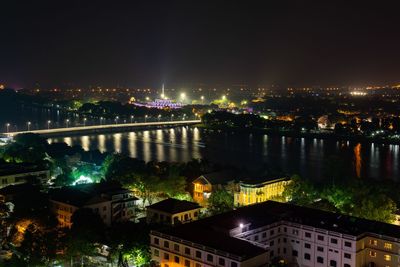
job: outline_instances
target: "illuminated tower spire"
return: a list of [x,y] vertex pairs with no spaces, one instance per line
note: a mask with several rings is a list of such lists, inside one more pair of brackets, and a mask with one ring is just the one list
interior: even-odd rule
[[164,82],[162,85],[162,89],[161,98],[164,99],[165,97],[165,91],[163,90],[165,90],[164,86]]

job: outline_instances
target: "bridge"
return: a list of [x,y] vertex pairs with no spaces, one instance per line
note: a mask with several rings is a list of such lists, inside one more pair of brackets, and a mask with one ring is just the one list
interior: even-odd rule
[[89,133],[94,133],[110,131],[114,132],[117,131],[124,131],[133,129],[137,128],[158,127],[168,127],[197,124],[201,122],[201,120],[182,120],[180,121],[175,121],[151,122],[144,122],[116,124],[95,125],[71,127],[55,128],[35,130],[25,131],[12,132],[2,133],[8,137],[12,137],[19,134],[28,133],[34,133],[47,136],[48,135],[62,135],[66,134]]

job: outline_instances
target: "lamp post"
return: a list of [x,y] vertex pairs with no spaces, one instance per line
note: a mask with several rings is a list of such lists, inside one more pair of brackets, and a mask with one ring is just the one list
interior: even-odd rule
[[69,121],[71,120],[67,119],[66,120],[66,128],[70,127],[69,126]]
[[148,115],[145,115],[145,123],[147,123],[147,119]]
[[130,117],[130,123],[133,123],[133,120],[134,116],[132,114]]
[[116,116],[115,119],[115,124],[119,123],[118,122],[119,116]]
[[101,126],[102,124],[103,117],[101,117],[99,118],[100,124]]
[[49,119],[47,122],[47,128],[50,129],[50,127],[51,121]]
[[84,128],[86,125],[86,120],[88,119],[84,118],[83,120],[84,124]]
[[30,127],[31,123],[29,120],[27,123],[27,131],[30,131]]
[[171,114],[171,121],[173,121],[174,114]]
[[201,103],[204,104],[204,96],[201,96]]
[[9,131],[10,123],[6,123],[6,132],[9,133]]
[[159,114],[158,117],[158,122],[160,122],[161,116],[161,114]]
[[186,93],[182,92],[180,95],[181,100],[183,103],[186,98]]

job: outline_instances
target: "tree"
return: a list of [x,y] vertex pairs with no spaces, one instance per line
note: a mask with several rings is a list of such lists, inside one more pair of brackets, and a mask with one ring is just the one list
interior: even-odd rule
[[208,211],[213,215],[225,212],[233,209],[234,207],[234,199],[232,194],[226,190],[224,189],[220,189],[211,193],[211,194],[208,200]]

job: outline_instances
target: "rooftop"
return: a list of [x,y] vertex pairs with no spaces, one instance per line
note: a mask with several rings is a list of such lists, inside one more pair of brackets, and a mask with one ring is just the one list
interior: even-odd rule
[[201,179],[199,179],[199,178],[204,177],[209,182],[214,185],[219,184],[226,184],[226,183],[231,181],[238,180],[239,179],[238,174],[233,171],[229,170],[225,170],[225,171],[214,172],[202,175],[194,181],[195,182]]
[[181,200],[170,198],[167,199],[159,202],[158,202],[147,207],[147,208],[162,211],[167,213],[174,214],[192,210],[202,208],[197,203]]
[[9,175],[26,173],[31,172],[43,171],[47,170],[43,167],[36,164],[24,163],[3,163],[5,164],[0,164],[0,176],[4,176]]
[[277,177],[252,177],[252,178],[245,179],[247,178],[241,180],[240,183],[242,186],[253,187],[257,187],[281,181],[288,181],[291,179],[287,177],[275,178]]

